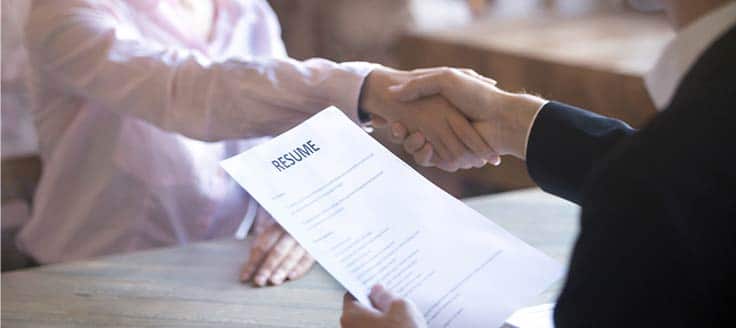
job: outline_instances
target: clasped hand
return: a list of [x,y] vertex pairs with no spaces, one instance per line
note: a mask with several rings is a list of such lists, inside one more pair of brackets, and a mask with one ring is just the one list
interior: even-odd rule
[[471,70],[447,68],[426,69],[404,72],[381,68],[371,73],[366,81],[361,107],[373,114],[375,127],[391,126],[392,141],[403,144],[405,150],[412,155],[417,163],[424,166],[435,166],[447,171],[483,166],[487,163],[500,164],[500,155],[511,155],[524,160],[528,133],[537,112],[544,105],[545,100],[529,95],[509,93],[497,87],[495,81],[480,75]]
[[[374,126],[380,128],[392,123],[398,123],[410,132],[421,132],[431,146],[432,155],[436,158],[433,164],[447,171],[453,171],[483,166],[489,162],[496,164],[500,163],[500,158],[497,152],[483,140],[466,116],[444,97],[439,95],[423,94],[408,101],[401,99],[392,91],[391,87],[411,83],[417,79],[438,74],[446,69],[429,69],[406,72],[381,67],[374,70],[366,80],[361,98],[361,107],[372,114]],[[485,80],[488,84],[495,83],[491,80],[483,78],[471,71],[465,69],[462,74]]]
[[[390,125],[394,142],[403,143],[405,149],[422,166],[436,166],[446,171],[482,166],[489,162],[496,165],[500,163],[500,155],[511,155],[525,160],[527,139],[535,117],[546,101],[531,95],[509,93],[498,88],[495,81],[468,70],[441,68],[404,72],[378,68],[367,78],[361,102],[362,108],[373,114],[375,126],[382,127]],[[401,328],[426,327],[424,318],[411,301],[397,296],[380,286],[375,286],[369,295],[373,308],[363,306],[348,294],[344,298],[341,326],[345,328],[372,327]]]

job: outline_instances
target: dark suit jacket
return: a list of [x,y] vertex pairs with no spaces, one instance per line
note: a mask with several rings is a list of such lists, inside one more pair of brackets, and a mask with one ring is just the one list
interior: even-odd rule
[[736,320],[736,108],[736,28],[733,28],[710,47],[690,70],[680,85],[669,107],[638,132],[622,122],[558,103],[551,102],[541,110],[531,131],[527,154],[527,162],[531,176],[545,190],[580,204],[582,208],[581,231],[574,249],[567,278],[555,311],[555,322],[558,327],[711,327]]

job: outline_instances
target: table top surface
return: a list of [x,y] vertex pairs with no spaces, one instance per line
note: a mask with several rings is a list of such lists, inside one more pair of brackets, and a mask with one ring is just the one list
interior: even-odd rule
[[419,29],[412,31],[412,35],[425,38],[463,44],[470,46],[548,61],[638,76],[643,75],[653,67],[661,52],[669,41],[674,37],[674,32],[664,17],[628,12],[616,12],[594,13],[572,17],[544,12],[538,15],[492,16],[463,25],[433,29]]
[[[219,240],[183,246],[105,257],[86,261],[54,265],[2,274],[2,327],[100,327],[104,326],[169,327],[336,327],[338,323],[344,289],[320,267],[316,267],[305,278],[277,287],[255,288],[237,282],[238,271],[248,254],[247,241]],[[575,205],[535,189],[466,199],[467,204],[530,244],[563,263],[567,261],[577,230],[579,208]],[[553,301],[561,286],[559,281],[530,305]]]

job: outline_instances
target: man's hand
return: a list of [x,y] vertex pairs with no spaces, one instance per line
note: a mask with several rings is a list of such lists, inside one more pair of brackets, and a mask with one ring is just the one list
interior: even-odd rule
[[[410,79],[401,84],[390,87],[395,97],[401,101],[410,102],[420,101],[426,97],[435,97],[440,94],[472,120],[472,125],[489,145],[501,155],[511,155],[524,159],[526,154],[526,140],[536,114],[546,101],[540,98],[528,95],[509,93],[496,87],[495,82],[476,74],[472,74],[456,69],[445,69],[428,73]],[[444,159],[435,155],[436,150],[433,144],[425,142],[426,136],[411,130],[401,124],[393,124],[391,128],[395,140],[404,144],[405,150],[414,156],[418,163],[425,165],[436,165],[442,168]]]
[[361,108],[371,113],[374,118],[374,126],[381,127],[392,122],[399,122],[411,132],[421,131],[433,148],[438,157],[442,159],[441,168],[450,171],[484,166],[488,161],[495,162],[500,160],[494,149],[490,148],[468,121],[468,119],[443,97],[428,97],[411,102],[403,102],[396,98],[389,90],[390,86],[403,83],[409,81],[413,78],[436,71],[437,69],[420,70],[413,72],[405,72],[379,67],[374,70],[366,79],[361,97]]
[[343,312],[340,322],[342,328],[414,328],[427,327],[426,321],[413,303],[408,300],[399,298],[379,285],[375,285],[372,289],[369,297],[375,308],[369,308],[362,305],[348,293],[345,294],[343,302]]
[[314,263],[314,259],[279,225],[274,223],[258,234],[251,248],[251,252],[248,261],[243,267],[240,279],[244,282],[252,280],[253,284],[260,287],[267,285],[269,282],[274,285],[280,285],[286,280],[295,280],[307,273]]

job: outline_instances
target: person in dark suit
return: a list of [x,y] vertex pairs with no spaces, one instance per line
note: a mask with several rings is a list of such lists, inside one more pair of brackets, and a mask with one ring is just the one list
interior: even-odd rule
[[[733,326],[735,321],[732,310],[736,309],[736,167],[736,79],[736,1],[707,1],[670,0],[661,2],[678,33],[646,80],[646,85],[660,113],[639,131],[621,121],[601,116],[582,109],[528,95],[508,93],[487,82],[452,69],[419,77],[394,88],[398,97],[405,101],[441,94],[468,116],[489,145],[502,154],[512,155],[526,160],[530,175],[546,191],[581,205],[581,231],[574,249],[566,281],[555,308],[555,324],[559,327],[698,327]],[[377,309],[367,309],[346,296],[342,321],[344,327],[418,327],[424,325],[423,318],[413,314],[411,303],[377,286],[371,295]],[[394,133],[420,164],[437,165],[431,146],[420,133],[409,134],[401,125],[394,125]]]

